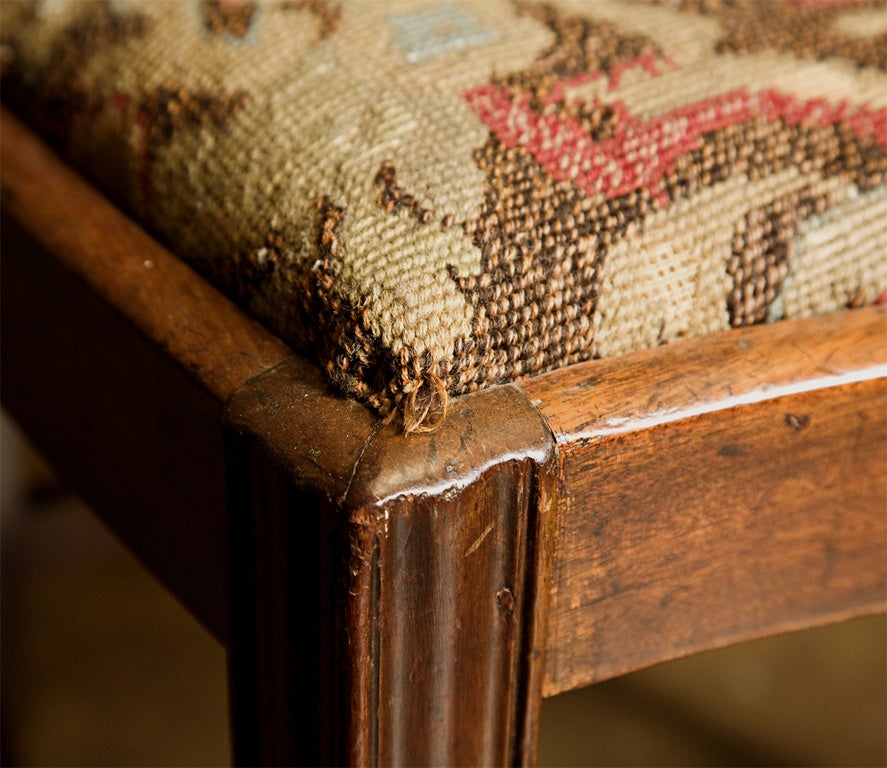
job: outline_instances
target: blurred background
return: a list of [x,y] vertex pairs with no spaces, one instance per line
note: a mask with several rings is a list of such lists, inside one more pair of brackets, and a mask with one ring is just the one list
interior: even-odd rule
[[[4,765],[51,766],[141,765],[214,766],[229,763],[224,650],[141,567],[76,497],[61,487],[7,418],[0,421],[0,638],[2,649],[2,752]],[[808,631],[793,633],[694,656],[546,700],[543,707],[539,754],[539,766],[885,766],[887,760],[887,622],[882,615]]]

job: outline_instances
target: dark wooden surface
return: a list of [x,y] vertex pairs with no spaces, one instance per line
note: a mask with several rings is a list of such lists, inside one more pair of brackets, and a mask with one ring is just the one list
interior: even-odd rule
[[689,653],[779,631],[804,627],[885,608],[887,600],[887,330],[885,308],[871,308],[835,316],[738,331],[608,361],[581,365],[521,384],[548,419],[560,444],[561,479],[546,663],[545,694],[551,694]]
[[123,540],[210,630],[223,639],[227,635],[228,614],[224,455],[221,421],[222,405],[243,382],[292,353],[141,230],[59,160],[4,108],[0,133],[0,188],[2,192],[2,342],[3,402],[64,478],[90,501]]
[[[253,467],[249,490],[240,492],[242,519],[261,519],[252,565],[244,566],[257,578],[256,593],[280,594],[268,584],[295,583],[306,561],[322,560],[319,607],[335,605],[324,639],[310,636],[309,616],[318,609],[316,596],[293,587],[272,606],[257,605],[256,638],[242,640],[243,651],[256,653],[258,688],[243,690],[245,716],[273,700],[262,720],[262,738],[237,746],[242,761],[340,763],[368,765],[487,765],[531,762],[541,693],[547,558],[545,526],[551,521],[553,472],[550,434],[541,418],[512,386],[457,401],[437,433],[405,437],[396,426],[370,422],[363,414],[345,415],[357,405],[332,400],[321,390],[309,396],[316,429],[307,442],[280,439],[304,427],[305,371],[284,365],[259,378],[232,401],[229,413],[240,463]],[[294,730],[294,713],[305,707],[286,692],[296,689],[321,702],[333,727]],[[323,680],[333,680],[332,697],[317,692]],[[326,675],[311,678],[318,663],[332,664]],[[315,648],[314,654],[293,653],[307,642]],[[324,643],[332,642],[332,651],[319,652]],[[311,520],[326,519],[319,531]]]
[[2,208],[24,226],[53,257],[160,348],[218,401],[223,401],[250,378],[293,353],[138,226],[57,157],[5,108],[0,106],[1,134]]
[[329,762],[438,764],[528,762],[532,757],[540,692],[549,553],[544,546],[552,502],[551,436],[540,416],[513,387],[469,398],[454,407],[445,427],[434,435],[409,438],[329,390],[316,369],[295,357],[83,182],[5,111],[2,116],[4,403],[64,476],[153,571],[229,648],[235,743],[239,762],[284,764]]
[[330,391],[315,368],[298,358],[144,233],[59,161],[4,111],[2,119],[2,358],[4,403],[69,481],[169,588],[229,647],[236,749],[240,763],[481,764],[531,762],[540,691],[548,694],[704,648],[885,607],[885,508],[885,314],[879,309],[740,331],[576,367],[456,400],[438,433],[408,437]]
[[[229,518],[233,624],[229,658],[235,758],[238,764],[332,765],[348,763],[350,745],[364,744],[357,727],[368,727],[365,692],[356,687],[351,655],[343,648],[344,616],[349,596],[343,587],[351,554],[340,509],[361,454],[376,428],[376,420],[359,404],[339,398],[329,391],[317,369],[295,358],[259,376],[235,395],[227,411],[229,486]],[[360,604],[351,603],[351,612],[359,613]]]

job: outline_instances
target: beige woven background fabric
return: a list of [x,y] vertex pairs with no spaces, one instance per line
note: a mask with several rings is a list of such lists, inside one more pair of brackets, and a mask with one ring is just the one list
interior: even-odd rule
[[52,138],[60,149],[176,251],[292,345],[314,357],[338,387],[383,413],[403,403],[408,429],[432,423],[447,397],[590,358],[614,355],[732,327],[833,311],[884,300],[887,284],[887,7],[881,0],[615,0],[531,2],[502,0],[335,2],[331,0],[12,0],[0,3],[4,96]]

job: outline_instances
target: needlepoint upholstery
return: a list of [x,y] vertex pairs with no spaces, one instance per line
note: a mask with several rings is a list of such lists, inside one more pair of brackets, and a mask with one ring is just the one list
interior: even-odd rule
[[408,429],[422,428],[451,396],[595,357],[610,356],[729,328],[838,310],[884,300],[887,279],[887,4],[879,0],[625,0],[563,1],[442,0],[375,3],[322,0],[49,0],[0,3],[4,97],[55,141],[59,148],[154,233],[289,343],[314,357],[340,389],[385,414],[402,403]]

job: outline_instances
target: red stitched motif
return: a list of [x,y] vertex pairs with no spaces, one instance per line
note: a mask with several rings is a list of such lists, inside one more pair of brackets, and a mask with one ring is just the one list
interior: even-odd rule
[[464,97],[497,138],[510,148],[523,147],[558,181],[570,180],[589,195],[602,194],[611,199],[645,187],[650,189],[659,204],[666,205],[669,199],[662,183],[663,177],[672,172],[677,158],[701,147],[703,134],[738,124],[758,114],[772,120],[783,119],[788,125],[806,124],[825,126],[844,121],[859,138],[872,137],[882,149],[887,150],[887,108],[874,110],[845,103],[831,104],[822,99],[806,101],[772,90],[751,94],[745,89],[738,89],[673,111],[646,121],[638,121],[619,100],[608,105],[621,116],[612,136],[595,142],[576,117],[534,111],[532,94],[497,85],[489,85],[464,93]]

